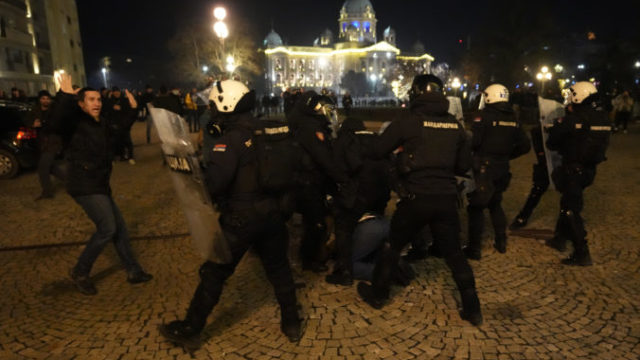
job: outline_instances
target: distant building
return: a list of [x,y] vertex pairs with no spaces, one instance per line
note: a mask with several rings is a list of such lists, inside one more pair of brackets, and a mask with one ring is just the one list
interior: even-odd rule
[[339,13],[337,40],[329,29],[325,30],[314,42],[313,46],[289,46],[284,44],[281,37],[273,29],[264,40],[266,59],[265,78],[268,92],[279,93],[290,87],[301,87],[319,89],[326,88],[338,93],[345,92],[341,87],[341,78],[350,71],[364,75],[374,93],[386,89],[390,91],[392,83],[397,75],[396,71],[399,66],[415,67],[419,73],[429,73],[433,57],[424,52],[424,45],[421,53],[412,52],[403,55],[396,45],[396,32],[390,27],[383,31],[382,41],[378,41],[377,30],[377,20],[371,2],[367,0],[346,0]]
[[35,95],[39,90],[46,89],[51,92],[55,91],[54,74],[63,71],[72,75],[74,83],[80,86],[86,86],[86,78],[76,4],[74,0],[0,0],[0,89],[8,92],[13,86],[25,91],[27,95]]

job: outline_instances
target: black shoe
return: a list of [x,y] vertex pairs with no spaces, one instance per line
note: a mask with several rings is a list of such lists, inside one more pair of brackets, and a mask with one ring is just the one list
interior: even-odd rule
[[303,262],[303,267],[302,265],[303,270],[311,271],[315,273],[322,273],[328,271],[328,267],[323,263],[319,261],[313,261],[309,262]]
[[163,324],[158,327],[160,334],[170,341],[182,346],[188,350],[197,350],[201,344],[199,333],[184,321],[177,320],[171,322],[168,324]]
[[408,286],[412,280],[414,280],[416,276],[415,272],[409,263],[401,259],[398,264],[395,270],[392,274],[392,278],[395,284],[404,287]]
[[482,325],[483,321],[482,313],[478,310],[467,314],[463,311],[460,311],[460,317],[464,320],[468,321],[469,322],[474,326],[478,326]]
[[375,295],[373,290],[373,286],[369,284],[363,282],[359,282],[357,286],[357,291],[363,301],[364,301],[372,307],[376,309],[382,309],[385,304],[385,298],[380,298]]
[[97,295],[97,290],[93,283],[88,275],[78,275],[71,269],[70,276],[76,287],[82,294],[87,295]]
[[353,285],[353,275],[349,271],[338,269],[337,268],[334,272],[326,276],[325,279],[326,282],[331,284],[338,285],[349,286]]
[[589,266],[593,265],[592,260],[589,253],[588,252],[584,254],[578,255],[574,252],[572,255],[567,258],[562,260],[561,263],[565,265],[576,266]]
[[550,247],[560,252],[562,252],[566,251],[566,240],[556,236],[552,238],[545,241],[545,245]]
[[294,309],[287,310],[282,310],[281,317],[281,329],[282,333],[286,336],[291,343],[295,343],[299,342],[301,338],[303,333],[302,322],[298,315],[297,309]]
[[476,260],[480,260],[481,258],[481,252],[479,249],[475,249],[468,246],[469,247],[464,248],[464,250],[463,251],[468,260],[469,259]]
[[42,193],[42,194],[38,196],[38,197],[33,200],[36,201],[37,201],[45,199],[50,199],[54,198],[54,195],[51,193]]
[[411,248],[408,252],[403,258],[405,261],[409,262],[413,262],[421,260],[426,259],[428,255],[428,250],[426,249],[421,249]]
[[133,273],[129,274],[127,277],[127,281],[132,284],[135,284],[142,283],[150,281],[153,277],[152,275],[141,270],[140,271]]
[[519,216],[514,219],[514,221],[509,225],[509,229],[512,230],[517,230],[527,225],[528,219],[523,218]]
[[501,240],[496,239],[493,246],[498,252],[502,254],[506,253],[506,240],[503,239]]

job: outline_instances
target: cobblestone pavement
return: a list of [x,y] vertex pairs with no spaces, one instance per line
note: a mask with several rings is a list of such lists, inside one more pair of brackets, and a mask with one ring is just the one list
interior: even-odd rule
[[[192,253],[185,223],[165,169],[161,165],[157,140],[151,145],[143,144],[144,124],[137,123],[133,129],[137,164],[116,163],[112,182],[114,194],[135,239],[133,245],[143,265],[156,277],[149,283],[130,286],[110,245],[98,259],[93,273],[99,292],[94,298],[77,294],[67,276],[93,227],[80,208],[59,186],[55,199],[33,202],[40,189],[33,171],[0,184],[0,359],[340,359],[640,359],[640,294],[638,217],[640,206],[636,192],[640,183],[640,166],[637,161],[640,129],[634,126],[629,135],[614,135],[609,155],[610,160],[600,166],[595,184],[586,191],[584,215],[595,266],[584,268],[565,267],[558,263],[564,255],[543,246],[543,239],[553,227],[559,195],[552,192],[545,194],[530,223],[531,234],[510,235],[507,255],[496,254],[487,233],[482,261],[473,262],[485,323],[476,329],[458,317],[459,295],[442,259],[429,258],[416,266],[419,276],[407,289],[396,289],[392,302],[382,310],[373,310],[357,298],[355,288],[334,287],[324,283],[323,276],[299,272],[300,266],[294,262],[296,280],[305,284],[298,292],[307,321],[306,333],[298,345],[288,343],[279,330],[279,312],[274,296],[255,256],[248,254],[228,282],[219,305],[210,316],[203,347],[192,355],[160,338],[157,325],[183,316],[198,279],[196,275],[200,260]],[[532,153],[513,162],[513,182],[505,197],[505,210],[511,220],[529,191]]]

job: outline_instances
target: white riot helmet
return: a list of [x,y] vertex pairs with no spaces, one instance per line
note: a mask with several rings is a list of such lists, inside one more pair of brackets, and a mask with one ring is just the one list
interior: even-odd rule
[[502,102],[509,102],[509,93],[508,89],[504,86],[500,84],[492,84],[485,89],[483,94],[484,96],[484,102],[487,104],[492,104]]
[[250,104],[240,104],[243,105],[251,105],[247,110],[247,106],[239,106],[240,103],[250,91],[243,83],[235,80],[225,80],[221,81],[218,81],[214,84],[209,96],[209,100],[213,101],[218,111],[222,113],[230,113],[247,111],[251,110],[253,106],[253,102]]
[[586,81],[582,81],[576,83],[570,87],[569,91],[568,102],[575,104],[580,104],[587,98],[592,95],[597,93],[597,88],[590,82]]

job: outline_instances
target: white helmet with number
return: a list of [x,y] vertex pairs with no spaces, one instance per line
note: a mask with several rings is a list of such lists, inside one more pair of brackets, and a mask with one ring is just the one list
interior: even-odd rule
[[571,86],[569,90],[570,90],[568,98],[569,102],[575,104],[580,104],[587,98],[592,95],[597,93],[597,89],[591,82],[585,81],[580,81]]
[[485,89],[483,94],[484,96],[484,102],[487,104],[492,104],[502,102],[509,102],[509,93],[508,89],[504,86],[500,84],[492,84]]
[[210,92],[209,99],[213,101],[218,111],[222,113],[232,113],[245,110],[238,107],[238,103],[251,91],[243,83],[235,80],[225,80],[221,81],[217,81],[214,85],[212,91]]

